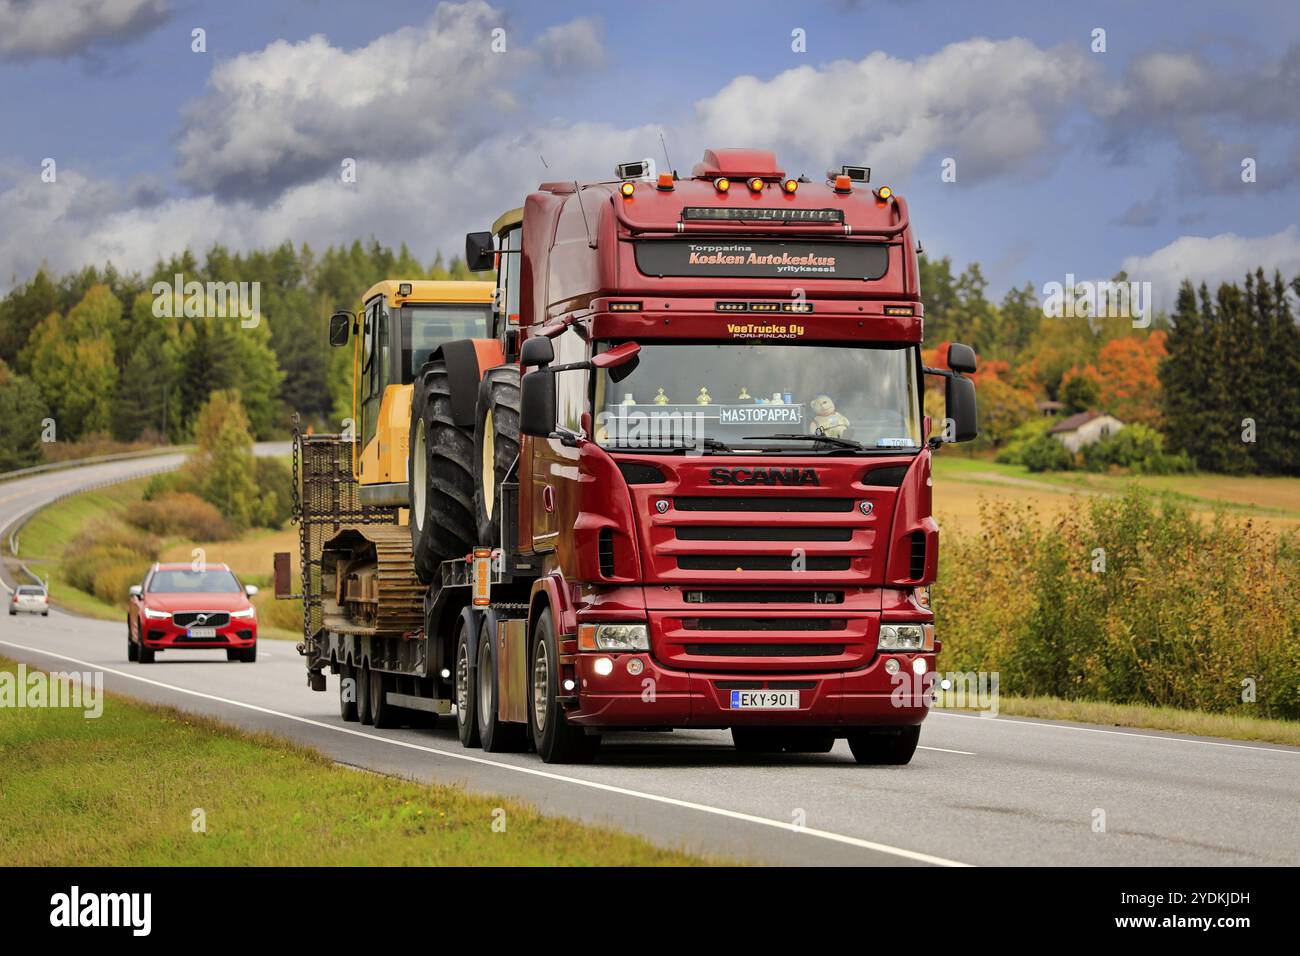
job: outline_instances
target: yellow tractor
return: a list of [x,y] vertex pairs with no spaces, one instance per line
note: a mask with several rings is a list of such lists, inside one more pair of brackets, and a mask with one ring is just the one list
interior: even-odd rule
[[[321,623],[344,634],[405,634],[422,626],[424,587],[416,576],[411,544],[408,450],[412,427],[413,383],[430,379],[430,371],[461,367],[469,359],[478,375],[472,342],[486,339],[493,324],[494,282],[470,281],[386,280],[366,291],[360,313],[341,311],[331,317],[329,336],[332,346],[353,345],[353,413],[341,436],[308,436],[298,440],[302,470],[304,534],[310,522],[319,526],[318,534],[304,538],[304,560],[318,570]],[[455,539],[456,528],[443,528],[440,534]],[[424,475],[417,475],[418,487],[425,488]],[[444,547],[458,547],[458,540],[448,540]]]

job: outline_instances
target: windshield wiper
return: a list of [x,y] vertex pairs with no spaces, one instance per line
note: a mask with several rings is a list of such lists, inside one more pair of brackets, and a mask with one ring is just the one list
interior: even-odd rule
[[806,435],[802,434],[775,434],[760,436],[744,436],[744,440],[779,440],[820,442],[843,448],[862,451],[867,450],[865,446],[858,442],[852,440],[821,434]]

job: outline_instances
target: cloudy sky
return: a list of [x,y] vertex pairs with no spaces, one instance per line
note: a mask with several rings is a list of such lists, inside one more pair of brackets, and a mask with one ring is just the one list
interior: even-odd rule
[[[862,163],[908,198],[926,252],[981,263],[996,294],[1013,285],[1109,276],[1120,269],[1152,283],[1164,303],[1180,277],[1233,278],[1254,264],[1300,274],[1300,5],[1290,1],[1062,3],[804,0],[800,3],[574,2],[325,3],[291,0],[0,0],[0,292],[46,263],[56,271],[109,260],[126,269],[148,269],[159,255],[218,242],[237,247],[306,241],[320,245],[373,235],[387,244],[406,242],[422,259],[461,250],[465,231],[484,227],[543,179],[608,178],[617,161],[662,155],[661,132],[674,165],[686,173],[706,145],[773,148],[787,170],[818,176],[833,164]],[[355,161],[356,182],[341,181],[344,161]],[[1243,182],[1242,162],[1254,160],[1255,182]],[[942,180],[945,160],[954,160],[956,182]],[[192,49],[201,27],[207,51]]]

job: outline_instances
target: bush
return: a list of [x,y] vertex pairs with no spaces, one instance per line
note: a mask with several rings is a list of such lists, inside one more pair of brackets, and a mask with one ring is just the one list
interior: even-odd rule
[[149,478],[141,497],[146,501],[152,501],[169,494],[180,493],[196,494],[198,490],[189,474],[183,470],[156,474]]
[[1046,434],[1055,422],[1055,419],[1039,416],[1025,421],[1012,431],[1005,446],[999,450],[995,457],[996,462],[1008,464],[1024,464],[1023,455],[1026,446],[1033,440]]
[[290,519],[292,512],[292,474],[289,466],[279,459],[262,457],[255,459],[255,479],[261,495],[254,517],[255,523],[261,526],[279,529]]
[[[1300,540],[1219,516],[1204,524],[1177,501],[1132,487],[1120,498],[1079,499],[1076,508],[1044,526],[1028,506],[985,504],[982,535],[948,537],[935,596],[937,620],[944,636],[944,671],[999,671],[1001,689],[1009,693],[1134,703],[1300,720],[1300,590]],[[1256,701],[1242,700],[1246,680],[1254,681]]]
[[1025,443],[1020,453],[1021,462],[1032,472],[1073,470],[1076,466],[1075,456],[1058,440],[1045,432]]
[[108,522],[102,522],[88,528],[71,541],[65,551],[63,559],[64,577],[74,588],[97,596],[108,603],[125,604],[129,586],[140,582],[151,564],[157,559],[160,543],[158,539],[145,532]]
[[191,493],[170,491],[153,499],[133,503],[125,512],[125,520],[133,526],[160,536],[174,534],[198,541],[217,541],[229,539],[232,535],[231,529],[215,506]]

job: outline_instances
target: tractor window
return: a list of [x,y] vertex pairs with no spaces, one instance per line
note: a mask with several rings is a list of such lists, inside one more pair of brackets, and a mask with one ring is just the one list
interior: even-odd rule
[[401,362],[405,382],[411,382],[434,350],[445,343],[456,340],[488,337],[491,302],[477,303],[457,303],[410,305],[402,308],[402,351]]
[[[522,228],[512,228],[501,236],[501,249],[509,254],[500,256],[498,289],[503,299],[502,319],[508,323],[510,315],[518,316],[520,311],[521,273],[521,256],[518,251],[521,247]],[[514,326],[518,325],[517,319]]]

